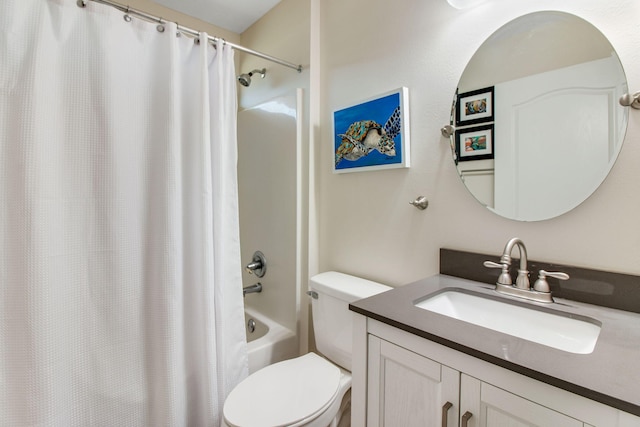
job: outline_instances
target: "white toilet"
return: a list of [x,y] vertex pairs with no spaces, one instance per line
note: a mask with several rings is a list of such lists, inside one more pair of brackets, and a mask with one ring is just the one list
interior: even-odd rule
[[310,278],[312,296],[312,313],[316,347],[328,359],[312,353],[268,366],[252,374],[238,385],[229,395],[224,404],[224,425],[231,427],[274,427],[279,426],[336,427],[344,411],[350,408],[349,392],[351,385],[352,326],[352,313],[348,308],[349,303],[383,292],[392,288],[378,283],[336,272],[325,272]]

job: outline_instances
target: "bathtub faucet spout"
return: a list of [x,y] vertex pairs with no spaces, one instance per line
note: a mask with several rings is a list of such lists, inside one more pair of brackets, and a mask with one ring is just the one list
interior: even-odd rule
[[256,284],[246,287],[243,288],[243,297],[247,295],[245,294],[252,293],[258,293],[262,292],[262,286],[260,282],[256,283]]

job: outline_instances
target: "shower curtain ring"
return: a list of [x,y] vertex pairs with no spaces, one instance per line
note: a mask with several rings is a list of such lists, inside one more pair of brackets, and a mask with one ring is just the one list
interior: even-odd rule
[[162,32],[161,33],[165,31],[165,27],[162,19],[161,16],[158,20],[159,23],[156,28],[158,32]]
[[218,47],[223,48],[226,43],[226,40],[223,38],[217,37],[212,40],[212,45],[217,51]]
[[130,10],[130,6],[127,5],[126,9],[125,14],[123,17],[123,19],[127,22],[131,22],[132,19],[130,15],[129,14]]
[[82,8],[86,7],[86,3],[85,0],[77,0],[77,2],[76,2],[78,7]]

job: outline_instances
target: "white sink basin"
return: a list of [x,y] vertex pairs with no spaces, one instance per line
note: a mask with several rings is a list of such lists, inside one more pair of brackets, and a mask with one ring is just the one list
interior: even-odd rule
[[478,295],[456,290],[449,290],[437,294],[424,300],[414,303],[416,307],[517,337],[565,351],[580,354],[588,354],[592,352],[598,339],[600,329],[599,322],[592,319],[592,322],[513,304],[506,301],[500,301]]

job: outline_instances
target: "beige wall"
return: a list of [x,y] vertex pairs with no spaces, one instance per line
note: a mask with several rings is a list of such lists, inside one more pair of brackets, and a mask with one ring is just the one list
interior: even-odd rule
[[[198,31],[206,31],[208,35],[222,38],[230,42],[240,44],[240,35],[236,33],[226,30],[212,24],[191,16],[179,12],[156,3],[150,0],[128,0],[127,5],[134,9],[140,10],[153,16],[157,16],[167,21],[175,22],[182,26]],[[236,69],[239,63],[239,56],[236,51],[235,58]],[[124,2],[119,3],[124,4]]]
[[[236,33],[226,30],[191,16],[183,14],[174,10],[158,4],[150,0],[128,0],[126,4],[135,9],[145,12],[154,16],[158,16],[168,21],[176,22],[180,25],[199,31],[205,31],[210,35],[220,37],[234,43],[239,43],[240,35]],[[124,4],[124,2],[119,3]]]
[[[309,229],[309,273],[333,269],[398,286],[438,272],[438,249],[442,247],[499,254],[509,237],[519,236],[528,244],[530,258],[640,275],[640,229],[637,218],[640,207],[640,166],[640,111],[631,111],[625,143],[613,171],[594,195],[574,210],[558,218],[542,222],[522,223],[500,218],[480,206],[459,181],[446,141],[440,137],[439,128],[449,120],[449,107],[458,79],[475,50],[493,31],[517,16],[540,10],[558,10],[573,13],[593,23],[611,41],[623,63],[631,91],[640,91],[640,34],[636,30],[636,19],[640,14],[640,3],[635,0],[518,0],[491,0],[471,10],[454,10],[443,0],[285,0],[240,37],[240,44],[306,66],[303,74],[238,52],[241,72],[267,67],[267,78],[239,91],[243,109],[291,91],[298,86],[305,90],[304,101],[305,147],[309,147],[311,161],[302,165],[311,175],[303,178],[302,186],[310,185],[309,212],[303,210],[304,230]],[[332,141],[331,114],[335,108],[402,86],[409,87],[412,143],[410,169],[332,175]],[[431,203],[426,211],[418,211],[407,203],[419,195],[425,195]],[[145,6],[150,0],[136,0],[131,6],[160,14]],[[301,301],[307,274],[303,274],[297,290]],[[306,254],[306,240],[299,249]]]
[[283,0],[257,22],[245,31],[241,37],[241,44],[246,47],[284,60],[304,67],[303,73],[299,73],[294,70],[252,55],[239,52],[240,62],[238,73],[247,73],[254,69],[267,68],[267,75],[264,80],[257,78],[252,79],[252,83],[249,88],[241,87],[239,94],[241,108],[251,107],[265,100],[278,96],[291,94],[297,88],[309,89],[309,34],[310,17],[309,0]]
[[[318,168],[319,270],[337,270],[395,285],[401,285],[438,272],[438,252],[441,247],[499,254],[509,238],[519,236],[527,243],[530,258],[640,275],[640,228],[637,224],[640,210],[640,194],[637,184],[640,180],[640,112],[631,110],[628,130],[623,149],[613,171],[596,193],[576,209],[556,219],[532,223],[515,222],[496,216],[479,205],[460,182],[451,159],[449,147],[438,131],[449,119],[449,107],[461,72],[481,42],[503,24],[520,15],[540,10],[560,10],[575,14],[591,22],[607,36],[619,54],[632,91],[640,90],[640,34],[637,30],[640,3],[635,0],[580,0],[490,0],[472,10],[452,9],[445,0],[400,0],[392,2],[381,0],[321,0],[322,103],[319,154],[314,167]],[[410,169],[333,175],[332,170],[332,142],[331,113],[336,108],[402,86],[409,87],[412,143]],[[419,211],[407,203],[419,195],[425,195],[431,203],[426,211]]]

